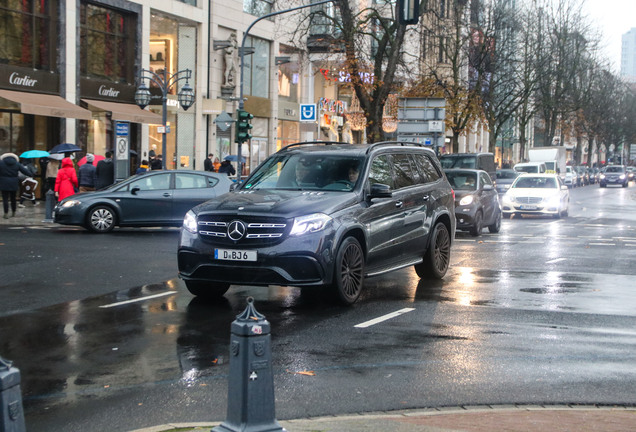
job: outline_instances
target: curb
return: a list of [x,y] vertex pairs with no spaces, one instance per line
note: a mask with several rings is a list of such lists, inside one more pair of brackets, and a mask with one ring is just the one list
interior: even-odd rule
[[[317,427],[321,422],[341,422],[354,421],[359,422],[367,420],[406,418],[427,416],[462,415],[496,411],[500,413],[539,411],[603,411],[607,412],[614,411],[632,411],[636,414],[636,407],[623,405],[575,404],[552,404],[538,405],[516,404],[504,404],[500,405],[477,405],[431,408],[393,411],[385,411],[364,413],[302,418],[287,420],[277,420],[281,425],[291,432],[294,425],[316,424]],[[222,421],[213,421],[210,422],[173,423],[132,430],[128,432],[167,432],[179,430],[179,432],[194,431],[204,431],[208,432],[214,427],[218,426]]]

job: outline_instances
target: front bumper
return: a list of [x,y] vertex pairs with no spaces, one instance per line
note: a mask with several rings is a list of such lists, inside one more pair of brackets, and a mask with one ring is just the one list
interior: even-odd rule
[[477,206],[461,206],[457,205],[455,209],[456,225],[456,229],[460,230],[471,229],[474,225],[474,221],[477,210]]
[[[178,252],[178,263],[179,277],[186,280],[265,286],[270,285],[317,286],[329,284],[332,280],[333,243],[334,233],[325,230],[296,237],[289,236],[278,244],[260,247],[244,247],[239,244],[231,247],[216,245],[208,239],[204,240],[198,235],[182,229]],[[246,251],[255,251],[257,255],[256,261],[228,261],[215,258],[215,249],[228,249]]]
[[81,204],[76,206],[70,207],[64,207],[58,204],[54,207],[53,214],[53,221],[56,223],[66,225],[83,225],[85,222],[85,210]]

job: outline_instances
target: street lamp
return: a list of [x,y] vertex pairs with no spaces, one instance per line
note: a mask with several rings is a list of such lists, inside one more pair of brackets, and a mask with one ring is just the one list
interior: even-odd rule
[[150,103],[152,96],[148,87],[144,82],[144,79],[154,82],[160,89],[162,93],[162,122],[163,126],[162,143],[162,167],[165,171],[167,162],[167,132],[166,128],[167,124],[167,97],[170,90],[178,81],[185,79],[186,83],[183,85],[178,93],[178,100],[184,110],[188,109],[193,105],[195,96],[194,91],[187,81],[191,78],[192,72],[189,68],[173,74],[169,76],[167,70],[164,68],[162,76],[150,70],[142,69],[140,73],[140,84],[135,94],[135,101],[138,106],[143,109]]

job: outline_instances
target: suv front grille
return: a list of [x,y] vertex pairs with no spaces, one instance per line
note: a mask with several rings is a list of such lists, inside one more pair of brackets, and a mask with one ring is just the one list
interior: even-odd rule
[[[198,231],[201,238],[219,244],[233,245],[237,244],[248,245],[259,245],[274,244],[282,240],[287,232],[288,222],[283,218],[259,217],[239,217],[235,215],[199,215],[198,224]],[[241,237],[237,239],[230,236],[230,225],[234,222],[240,222],[245,231]]]

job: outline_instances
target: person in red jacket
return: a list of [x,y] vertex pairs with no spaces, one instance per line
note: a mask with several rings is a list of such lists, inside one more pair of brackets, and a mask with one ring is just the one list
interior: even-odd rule
[[78,181],[76,171],[70,158],[64,158],[62,161],[62,167],[58,172],[55,184],[55,194],[59,201],[76,193],[76,189],[78,186]]

